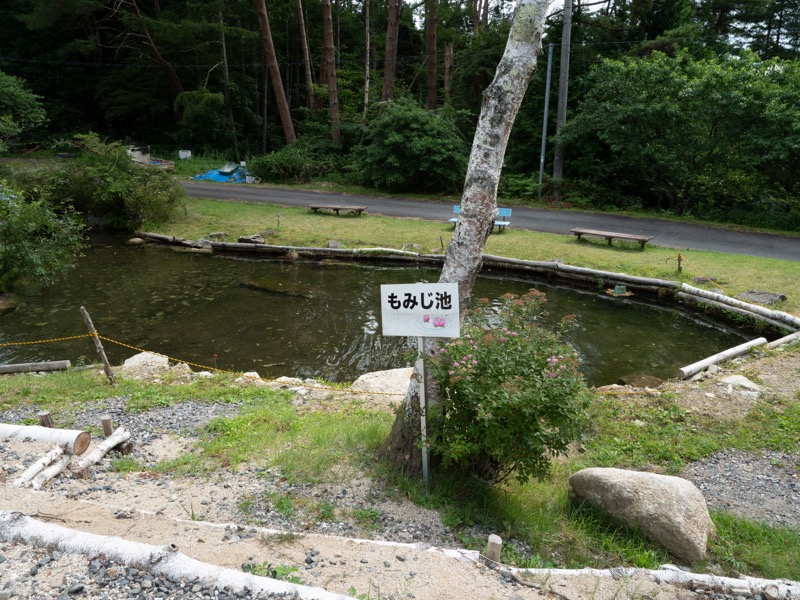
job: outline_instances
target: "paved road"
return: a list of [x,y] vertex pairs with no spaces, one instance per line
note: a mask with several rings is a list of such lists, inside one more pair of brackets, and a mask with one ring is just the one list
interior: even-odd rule
[[[513,207],[512,227],[550,233],[567,234],[571,228],[580,227],[609,231],[653,235],[653,244],[680,249],[706,250],[796,261],[800,261],[800,237],[736,231],[713,227],[658,219],[638,218],[618,215],[521,207]],[[184,182],[187,193],[192,197],[227,199],[298,206],[320,203],[366,206],[369,213],[395,217],[412,217],[435,221],[445,221],[452,216],[452,205],[433,201],[336,194],[241,184],[220,184],[193,182]]]

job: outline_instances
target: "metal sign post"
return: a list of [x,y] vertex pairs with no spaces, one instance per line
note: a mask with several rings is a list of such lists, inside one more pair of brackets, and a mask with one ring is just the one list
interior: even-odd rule
[[429,472],[427,432],[426,422],[427,410],[424,362],[424,337],[456,338],[460,336],[460,319],[458,291],[458,285],[454,283],[424,284],[381,285],[381,302],[383,335],[392,336],[408,336],[417,338],[418,357],[414,367],[421,378],[419,388],[420,410],[421,453],[423,477],[426,487],[429,485]]

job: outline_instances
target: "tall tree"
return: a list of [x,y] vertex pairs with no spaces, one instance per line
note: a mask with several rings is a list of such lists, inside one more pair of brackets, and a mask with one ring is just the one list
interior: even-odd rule
[[280,118],[284,132],[284,136],[287,144],[294,142],[296,137],[287,99],[285,94],[270,27],[270,23],[265,0],[255,0],[264,51],[270,75]]
[[298,24],[300,35],[300,40],[303,57],[303,62],[307,100],[307,106],[312,109],[314,105],[314,98],[313,83],[310,62],[310,56],[303,10],[302,0],[296,0],[296,5]]
[[223,19],[222,10],[220,7],[219,12],[220,42],[222,59],[224,86],[224,97],[227,115],[228,117],[235,155],[238,161],[239,153],[236,126],[230,92],[231,85],[228,61],[225,31],[225,25]]
[[437,72],[437,0],[426,0],[426,23],[425,27],[426,31],[426,52],[427,74],[427,108],[431,110],[435,109],[437,104],[438,81]]
[[[458,282],[460,305],[465,308],[470,297],[475,277],[480,267],[485,243],[492,230],[497,207],[496,202],[497,190],[510,131],[536,67],[536,58],[541,49],[541,42],[549,0],[520,0],[511,27],[503,56],[496,70],[494,79],[486,90],[474,138],[461,201],[461,213],[447,251],[439,282]],[[390,435],[381,445],[380,452],[387,460],[415,475],[420,475],[421,468],[417,446],[420,436],[412,430],[418,425],[418,419],[409,419],[407,412],[413,409],[410,399],[399,410]],[[433,352],[435,343],[426,345],[426,352]],[[429,391],[434,398],[438,392],[429,384]]]
[[369,104],[370,80],[370,39],[371,35],[370,20],[370,0],[364,0],[364,42],[365,46],[364,55],[364,95],[363,114],[366,116]]
[[396,70],[398,38],[399,34],[399,18],[401,6],[401,0],[389,0],[389,7],[384,57],[384,68],[383,83],[381,95],[381,101],[388,101],[392,99],[394,95],[395,76]]
[[333,32],[332,11],[331,0],[322,0],[323,20],[323,58],[326,68],[330,121],[332,135],[332,139],[337,142],[340,140],[340,120],[339,109],[338,90]]

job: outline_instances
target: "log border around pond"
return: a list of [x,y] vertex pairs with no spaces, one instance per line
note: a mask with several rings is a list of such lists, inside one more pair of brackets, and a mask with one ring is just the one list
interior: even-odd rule
[[[647,278],[568,265],[555,261],[531,261],[484,254],[481,270],[490,272],[499,271],[533,275],[550,283],[554,281],[570,286],[599,291],[619,285],[636,292],[637,298],[659,304],[682,305],[696,311],[700,310],[733,323],[739,328],[749,328],[778,339],[769,344],[769,348],[795,341],[800,330],[800,318],[781,311],[777,311],[691,286],[685,283],[659,279]],[[307,259],[328,259],[390,262],[420,266],[441,266],[444,260],[443,255],[382,248],[312,248],[249,243],[236,243],[201,240],[196,241],[153,233],[138,231],[134,234],[139,238],[159,243],[212,252],[253,253],[273,258],[286,260]]]

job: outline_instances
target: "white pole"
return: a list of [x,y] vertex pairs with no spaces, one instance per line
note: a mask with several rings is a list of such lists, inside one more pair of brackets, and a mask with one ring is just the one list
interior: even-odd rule
[[427,411],[426,394],[426,383],[424,365],[424,337],[420,336],[417,338],[418,350],[418,358],[416,364],[416,368],[421,378],[419,388],[420,412],[421,450],[421,457],[423,478],[426,488],[429,487],[429,471],[427,441],[426,416]]

